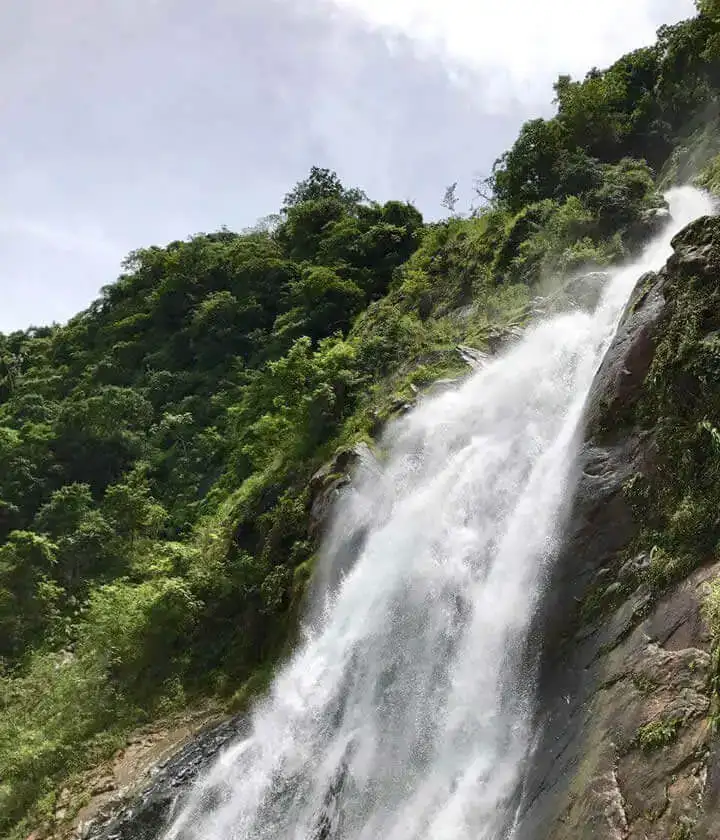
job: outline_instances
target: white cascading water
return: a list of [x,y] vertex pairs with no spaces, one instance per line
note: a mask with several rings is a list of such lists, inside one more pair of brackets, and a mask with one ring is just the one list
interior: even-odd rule
[[388,431],[382,468],[358,475],[354,489],[341,500],[324,551],[324,563],[332,563],[349,535],[362,528],[365,538],[354,564],[327,595],[323,617],[308,628],[302,646],[274,682],[270,696],[254,711],[250,736],[230,747],[187,795],[165,836],[170,840],[498,840],[509,835],[529,746],[534,674],[524,657],[528,630],[558,534],[576,459],[576,433],[590,386],[638,276],[661,267],[671,253],[670,238],[696,217],[713,212],[708,197],[690,188],[678,188],[667,195],[673,220],[635,263],[614,272],[595,311],[561,314],[528,330],[520,342],[453,391],[425,401]]

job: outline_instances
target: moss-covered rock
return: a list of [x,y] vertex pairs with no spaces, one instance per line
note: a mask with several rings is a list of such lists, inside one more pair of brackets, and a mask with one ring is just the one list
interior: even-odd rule
[[720,754],[712,732],[716,720],[720,626],[716,619],[720,502],[720,219],[702,218],[685,229],[673,241],[674,254],[661,272],[641,278],[593,388],[588,411],[584,467],[565,545],[548,592],[541,629],[546,649],[538,699],[546,728],[530,775],[521,839],[634,838],[715,837],[720,804],[715,792],[720,781]]

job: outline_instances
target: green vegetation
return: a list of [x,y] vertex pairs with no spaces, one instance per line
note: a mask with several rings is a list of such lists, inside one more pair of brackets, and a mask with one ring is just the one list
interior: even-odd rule
[[708,627],[714,638],[720,639],[720,579],[716,579],[708,586],[704,606],[704,618]]
[[641,749],[647,752],[657,750],[669,745],[676,739],[678,731],[682,725],[682,718],[670,718],[653,721],[643,726],[638,730],[637,741]]
[[693,840],[696,836],[694,828],[694,823],[690,820],[686,818],[686,819],[679,821],[673,830],[670,840]]
[[[494,199],[466,219],[454,214],[454,192],[445,197],[451,218],[428,225],[407,202],[375,203],[318,167],[288,194],[279,215],[240,235],[226,229],[130,253],[120,277],[70,323],[0,336],[0,835],[20,838],[49,816],[62,781],[113,751],[130,729],[212,696],[238,710],[267,683],[277,659],[288,649],[316,547],[310,536],[310,476],[339,449],[372,435],[418,387],[465,370],[456,351],[458,341],[491,350],[499,335],[528,321],[533,298],[548,291],[556,274],[623,259],[648,233],[661,202],[656,176],[683,178],[690,159],[714,189],[719,151],[701,130],[720,90],[717,4],[708,1],[697,18],[660,30],[657,45],[627,55],[606,71],[592,70],[583,81],[557,80],[557,117],[528,122],[491,177]],[[672,475],[672,490],[646,486],[648,537],[660,558],[713,551],[716,543],[720,454],[716,290],[710,278],[689,277],[674,288],[675,315],[649,380],[643,418],[672,417],[658,432]]]
[[712,643],[712,667],[709,687],[712,699],[710,722],[711,727],[715,735],[720,729],[720,577],[717,577],[707,585],[703,607],[703,617],[710,632]]
[[700,187],[708,191],[717,196],[720,196],[720,155],[717,155],[705,166],[695,180],[696,184]]

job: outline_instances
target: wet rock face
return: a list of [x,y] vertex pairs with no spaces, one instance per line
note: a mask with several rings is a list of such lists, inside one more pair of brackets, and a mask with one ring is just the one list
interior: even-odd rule
[[378,469],[376,457],[368,444],[361,442],[339,452],[312,477],[310,484],[310,493],[311,499],[309,537],[317,542],[328,527],[331,513],[340,493],[351,483],[353,472],[359,469],[373,471]]
[[670,220],[670,211],[666,206],[651,208],[644,211],[637,222],[628,233],[629,238],[636,246],[644,243],[661,233]]
[[654,477],[655,483],[673,480],[665,465],[660,465],[655,426],[659,418],[639,423],[639,410],[659,344],[678,321],[677,304],[668,302],[668,290],[691,278],[720,278],[720,222],[701,218],[674,239],[675,254],[662,272],[641,278],[612,345],[594,383],[586,416],[586,439],[576,497],[563,549],[548,584],[536,631],[542,650],[538,705],[541,736],[526,779],[517,840],[700,840],[720,837],[720,753],[710,724],[716,666],[701,612],[708,582],[720,574],[717,557],[699,558],[694,572],[665,590],[654,587],[648,571],[653,563],[650,551],[632,551],[646,514],[631,503],[625,488],[635,476]]
[[243,718],[238,717],[217,726],[200,735],[169,760],[155,767],[147,784],[124,805],[112,804],[89,824],[80,828],[75,836],[84,840],[156,840],[161,836],[178,799],[198,775],[208,768],[219,752],[233,740],[244,735],[247,725]]
[[607,429],[622,430],[626,419],[631,417],[655,353],[658,327],[665,305],[663,290],[667,277],[666,270],[657,274],[649,273],[641,277],[620,325],[616,336],[605,358],[591,390],[586,418],[587,428],[593,431],[594,438],[606,438]]
[[[711,701],[708,679],[712,669],[708,637],[699,614],[705,583],[720,572],[720,563],[698,571],[666,597],[653,603],[642,587],[597,625],[580,629],[561,646],[565,653],[573,646],[565,662],[546,670],[543,695],[545,728],[526,787],[520,838],[570,840],[625,838],[656,840],[697,835],[703,821],[709,816],[705,801],[713,742],[708,719]],[[683,825],[692,826],[695,834],[681,835]]]

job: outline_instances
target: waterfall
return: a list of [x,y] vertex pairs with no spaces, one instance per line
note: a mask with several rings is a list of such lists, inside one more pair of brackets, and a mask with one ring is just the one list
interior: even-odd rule
[[321,619],[307,625],[303,643],[275,680],[268,698],[255,709],[249,736],[230,747],[178,806],[165,840],[498,840],[508,836],[530,744],[534,675],[526,656],[528,630],[556,544],[572,486],[579,425],[588,391],[639,275],[662,266],[671,253],[670,238],[697,216],[713,212],[707,197],[686,186],[668,193],[672,220],[635,263],[613,271],[594,312],[572,311],[530,327],[520,341],[454,390],[424,401],[387,431],[381,470],[358,476],[353,489],[340,502],[322,560],[330,564],[344,539],[362,526],[364,538],[356,560],[326,596]]

